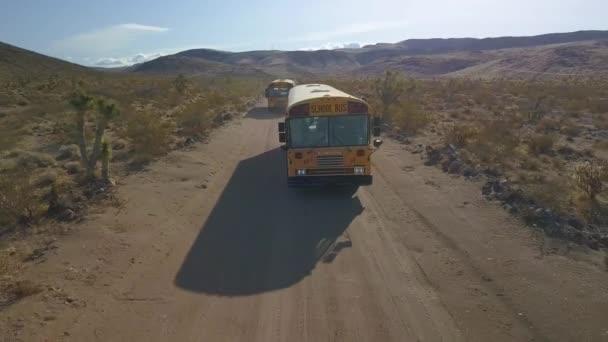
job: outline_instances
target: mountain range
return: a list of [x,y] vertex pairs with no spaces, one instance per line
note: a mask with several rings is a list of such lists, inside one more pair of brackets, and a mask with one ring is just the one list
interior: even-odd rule
[[[193,49],[162,57],[143,63],[120,69],[96,69],[115,72],[171,75],[180,73],[190,76],[208,77],[213,76],[276,77],[309,78],[351,76],[366,77],[379,75],[386,70],[399,71],[410,77],[429,78],[454,76],[488,78],[544,78],[567,77],[599,77],[608,76],[608,31],[580,31],[567,33],[556,33],[524,37],[421,39],[410,39],[395,43],[380,43],[359,48],[310,51],[282,51],[276,50],[233,52],[205,49]],[[35,68],[37,72],[56,71],[62,68],[82,71],[82,67],[5,44],[0,44],[0,75]]]

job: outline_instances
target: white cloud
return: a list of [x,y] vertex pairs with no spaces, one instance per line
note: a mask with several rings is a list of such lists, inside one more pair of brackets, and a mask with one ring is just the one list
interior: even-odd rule
[[169,28],[166,28],[154,26],[143,25],[132,23],[128,24],[124,24],[118,25],[120,27],[131,30],[151,31],[158,32],[164,32],[169,31]]
[[127,47],[137,40],[150,35],[160,34],[169,30],[168,28],[153,26],[142,25],[133,23],[120,24],[77,34],[55,42],[52,47],[57,53],[75,55],[93,55],[102,56],[117,53],[123,48]]
[[359,23],[336,28],[331,30],[315,32],[310,32],[300,36],[290,38],[286,39],[293,42],[298,41],[324,41],[328,39],[372,32],[383,31],[405,27],[407,23],[402,21],[394,22],[387,21],[385,22],[375,22]]
[[300,51],[309,51],[324,50],[345,49],[343,48],[354,49],[360,48],[368,44],[358,42],[342,43],[332,42],[328,42],[317,46],[301,48],[297,49]]
[[226,47],[215,45],[200,44],[198,45],[190,45],[177,48],[166,48],[162,50],[149,53],[141,53],[141,52],[131,56],[113,57],[106,57],[95,59],[88,57],[83,58],[84,64],[89,65],[103,67],[122,67],[145,62],[164,56],[169,55],[176,54],[176,53],[193,49],[213,49],[220,50]]
[[116,57],[107,57],[101,58],[94,62],[93,66],[106,67],[120,67],[129,66],[135,64],[141,63],[155,59],[162,56],[167,54],[162,52],[151,53],[152,54],[139,53],[133,56],[114,58]]

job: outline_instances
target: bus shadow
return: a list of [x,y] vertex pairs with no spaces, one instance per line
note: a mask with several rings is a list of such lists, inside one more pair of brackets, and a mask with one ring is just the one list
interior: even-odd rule
[[356,216],[362,212],[363,208],[357,196],[353,196],[352,191],[339,189],[290,189],[286,187],[284,152],[277,148],[252,158],[241,161],[197,237],[175,277],[176,286],[189,291],[229,296],[249,295],[288,287],[298,282],[311,273],[319,261],[328,253],[335,253],[346,246],[337,247],[335,243]]
[[263,107],[256,107],[251,109],[246,113],[245,117],[260,120],[270,120],[279,118],[284,117],[284,114],[279,112],[272,112],[267,109],[269,108]]

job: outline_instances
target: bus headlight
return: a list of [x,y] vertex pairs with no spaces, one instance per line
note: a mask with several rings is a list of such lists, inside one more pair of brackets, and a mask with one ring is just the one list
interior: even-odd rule
[[306,175],[306,169],[297,169],[296,172],[297,176],[302,176]]
[[354,167],[354,174],[357,175],[364,175],[365,171],[365,168],[363,167]]

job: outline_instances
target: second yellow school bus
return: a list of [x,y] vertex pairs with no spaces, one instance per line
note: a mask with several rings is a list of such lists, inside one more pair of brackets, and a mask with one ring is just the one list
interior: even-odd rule
[[265,94],[268,103],[268,107],[269,111],[276,112],[283,112],[287,106],[288,96],[290,89],[296,85],[295,81],[288,79],[277,79],[270,83],[266,89]]
[[338,183],[345,183],[359,185],[372,185],[371,154],[382,144],[382,140],[371,138],[379,135],[379,120],[371,115],[367,102],[327,85],[319,84],[303,84],[291,89],[289,94],[285,122],[279,123],[279,140],[286,143],[284,147],[287,151],[287,178],[288,186],[315,185]]

